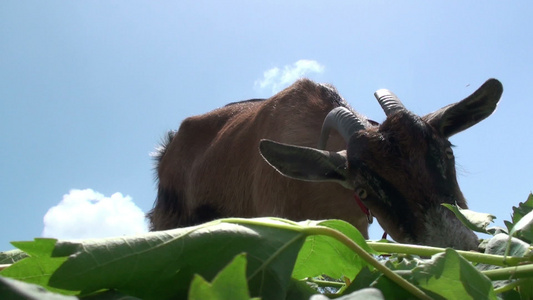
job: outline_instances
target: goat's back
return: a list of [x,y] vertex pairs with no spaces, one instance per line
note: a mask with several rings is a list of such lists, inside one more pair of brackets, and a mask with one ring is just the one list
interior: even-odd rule
[[[223,217],[244,217],[277,216],[295,220],[336,218],[345,220],[356,226],[366,237],[368,224],[365,217],[353,199],[353,192],[335,183],[313,183],[289,179],[279,174],[262,159],[258,150],[259,140],[270,139],[289,144],[313,147],[317,145],[323,120],[330,110],[338,106],[348,106],[333,88],[305,80],[300,80],[290,87],[269,99],[262,101],[246,101],[231,104],[203,115],[188,118],[183,121],[178,132],[169,140],[161,152],[157,169],[159,184],[158,196],[155,207],[149,215],[153,231],[192,225]],[[327,150],[339,151],[346,148],[345,141],[336,133],[332,133]]]

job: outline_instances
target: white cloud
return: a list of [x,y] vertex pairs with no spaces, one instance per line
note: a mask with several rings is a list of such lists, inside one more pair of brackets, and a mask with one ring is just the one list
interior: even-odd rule
[[264,89],[270,87],[272,88],[272,92],[275,93],[298,79],[303,77],[311,73],[322,73],[326,67],[313,60],[299,60],[291,65],[286,65],[281,69],[277,67],[268,70],[263,73],[263,78],[255,81],[255,86]]
[[61,239],[85,239],[127,235],[141,233],[147,231],[147,223],[145,219],[145,215],[140,208],[133,203],[130,196],[123,196],[120,192],[107,197],[90,189],[80,190],[75,189],[64,195],[61,202],[57,205],[49,209],[44,218],[44,225],[43,236]]

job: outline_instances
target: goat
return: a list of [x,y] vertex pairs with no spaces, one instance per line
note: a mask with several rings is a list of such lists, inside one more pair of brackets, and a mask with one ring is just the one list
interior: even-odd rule
[[276,216],[294,220],[317,219],[342,219],[352,224],[367,238],[372,214],[376,217],[383,229],[397,242],[463,249],[477,249],[478,240],[475,234],[464,226],[442,203],[456,204],[463,209],[468,207],[457,183],[454,156],[448,137],[468,128],[489,116],[495,109],[503,91],[501,83],[495,79],[489,79],[475,92],[463,100],[421,117],[407,110],[392,92],[381,89],[374,94],[388,117],[380,124],[369,120],[352,109],[333,86],[316,83],[307,79],[300,79],[289,87],[266,100],[257,99],[233,103],[203,115],[186,118],[177,132],[169,132],[168,138],[160,148],[157,156],[158,194],[153,208],[147,215],[151,223],[151,230],[161,230],[193,225],[224,217],[245,217]]

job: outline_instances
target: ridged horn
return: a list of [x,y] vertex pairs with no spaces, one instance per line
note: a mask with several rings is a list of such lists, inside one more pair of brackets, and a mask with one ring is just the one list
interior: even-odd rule
[[406,110],[406,109],[402,103],[396,95],[390,91],[386,89],[380,89],[374,93],[374,95],[378,101],[387,116],[389,116],[400,110]]
[[366,120],[362,120],[350,110],[344,107],[338,107],[331,110],[326,117],[323,123],[320,137],[318,145],[318,149],[324,150],[327,144],[327,140],[328,140],[331,129],[337,130],[347,143],[351,136],[356,132],[360,130],[365,129],[368,125]]

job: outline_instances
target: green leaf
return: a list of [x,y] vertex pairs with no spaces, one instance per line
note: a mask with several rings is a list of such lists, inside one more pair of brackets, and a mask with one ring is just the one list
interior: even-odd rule
[[449,248],[443,253],[434,255],[431,260],[413,269],[413,279],[418,282],[419,287],[429,291],[446,299],[497,299],[491,282],[487,277],[479,272],[465,259],[454,250]]
[[374,249],[368,246],[365,239],[356,227],[345,221],[341,220],[327,220],[325,221],[320,221],[317,225],[323,226],[334,229],[342,233],[358,244],[360,246],[369,253],[376,255],[379,255]]
[[287,292],[285,299],[289,300],[300,299],[305,299],[305,300],[309,299],[312,295],[316,294],[317,291],[309,286],[309,285],[306,281],[302,281],[291,278],[291,279]]
[[487,226],[491,224],[496,217],[490,214],[485,213],[481,213],[475,212],[471,210],[461,208],[456,205],[446,204],[448,203],[444,203],[440,204],[451,210],[462,223],[470,229],[477,232],[485,233],[490,234],[487,230]]
[[31,284],[16,280],[8,278],[0,277],[0,299],[14,299],[37,300],[76,300],[79,298],[72,296],[67,296],[50,292],[38,285]]
[[533,297],[533,278],[527,278],[529,279],[524,279],[518,289],[521,297],[521,299],[532,299]]
[[43,286],[52,291],[60,291],[48,286],[49,280],[52,274],[67,258],[65,257],[54,258],[52,255],[57,240],[53,239],[37,238],[33,241],[21,242],[12,242],[12,244],[29,255],[28,257],[18,261],[8,268],[1,271],[0,275],[29,283],[33,283]]
[[530,193],[527,200],[524,202],[520,202],[518,207],[513,207],[512,223],[517,223],[521,218],[533,210],[533,193]]
[[385,276],[380,276],[377,281],[371,286],[378,289],[383,293],[384,299],[391,300],[396,300],[413,299],[413,296],[404,289]]
[[[511,232],[513,228],[522,218],[533,210],[533,194],[530,193],[527,200],[524,202],[519,203],[518,207],[513,207],[512,222],[504,221],[505,224],[508,229],[509,233]],[[520,232],[517,235],[517,237],[524,240],[529,243],[533,242],[533,237],[528,230],[525,235]],[[514,234],[509,234],[512,235]]]
[[[508,234],[508,230],[504,228],[496,226],[488,228],[487,227],[487,232],[492,235],[494,236],[501,233]],[[505,220],[504,222],[506,222]]]
[[[498,255],[503,256],[505,253],[509,242],[508,235],[503,233],[501,233],[496,235],[488,241],[485,250],[485,254]],[[510,242],[510,250],[509,255],[513,256],[522,257],[528,253],[530,245],[516,238],[512,238]],[[483,271],[501,269],[501,267],[499,266],[488,264],[477,264],[476,267],[479,271]],[[494,289],[496,289],[511,283],[511,280],[501,280],[493,282]],[[513,294],[510,293],[506,296],[511,297]]]
[[[485,254],[501,255],[502,257],[505,253],[509,239],[509,235],[502,233],[495,236],[489,240],[485,250]],[[508,255],[514,256],[521,257],[525,256],[529,251],[530,245],[516,238],[512,238],[510,248]]]
[[142,300],[142,299],[123,294],[115,290],[107,290],[105,291],[100,291],[87,296],[83,296],[79,299],[86,300]]
[[232,299],[237,300],[248,300],[250,299],[246,277],[246,254],[237,255],[214,279],[212,283],[207,282],[206,280],[199,275],[195,275],[189,290],[189,295],[188,299],[193,300],[201,300],[205,299],[216,300]]
[[[340,278],[343,276],[353,279],[366,264],[361,258],[339,241],[331,237],[320,235],[310,235],[305,241],[298,255],[298,258],[292,276],[297,279],[320,276],[324,274],[334,278]],[[327,220],[329,221],[312,222],[308,225],[318,225],[328,227],[339,231],[355,242],[369,253],[375,253],[375,251],[369,247],[363,237],[358,230],[349,223],[339,220]]]
[[505,220],[504,219],[504,223],[507,228],[507,233],[512,229],[513,225],[513,223],[509,221]]
[[381,276],[381,272],[377,271],[370,271],[369,267],[364,267],[357,275],[353,281],[351,283],[343,292],[344,293],[351,293],[362,289],[370,286]]
[[517,222],[512,226],[512,228],[509,233],[508,239],[508,243],[506,251],[504,255],[505,256],[507,256],[509,252],[511,245],[511,237],[517,233],[521,233],[522,238],[526,237],[525,238],[530,241],[533,240],[533,211],[530,211]]
[[510,236],[513,236],[516,232],[521,232],[521,236],[526,237],[529,241],[533,240],[533,211],[530,211],[517,222],[515,224],[509,233]]
[[29,256],[29,255],[24,252],[23,251],[18,249],[2,252],[0,252],[0,264],[13,264],[13,263]]
[[[388,278],[384,276],[380,275],[377,279],[371,286],[377,288],[383,292],[385,299],[398,300],[408,299],[413,298],[411,294],[403,288]],[[390,269],[394,271],[410,271],[417,266],[422,263],[422,260],[412,256],[402,256],[401,260],[399,256],[394,254],[386,261],[385,265]],[[405,278],[407,276],[402,276]]]
[[411,270],[420,265],[424,263],[424,260],[420,259],[419,256],[413,255],[403,255],[393,254],[390,258],[392,259],[387,260],[385,264],[389,269],[397,271],[400,270]]
[[[502,293],[499,295],[499,299],[506,300],[522,300],[518,291],[514,290],[510,290]],[[527,299],[526,297],[525,299]]]
[[280,299],[284,297],[298,252],[306,237],[303,232],[304,226],[268,218],[258,219],[228,219],[216,221],[197,226],[128,237],[77,242],[58,242],[54,253],[70,257],[67,261],[57,269],[50,279],[50,285],[57,288],[88,293],[103,289],[116,289],[123,293],[144,299],[185,298],[194,274],[198,274],[209,281],[213,280],[218,272],[238,254],[244,252],[248,253],[247,278],[251,296],[260,296],[264,299]]
[[[384,300],[388,298],[385,298],[380,290],[375,288],[365,288],[343,296],[339,297],[335,297],[334,299],[341,300],[358,300],[362,299],[367,300]],[[327,300],[331,299],[324,295],[315,295],[308,300]]]

